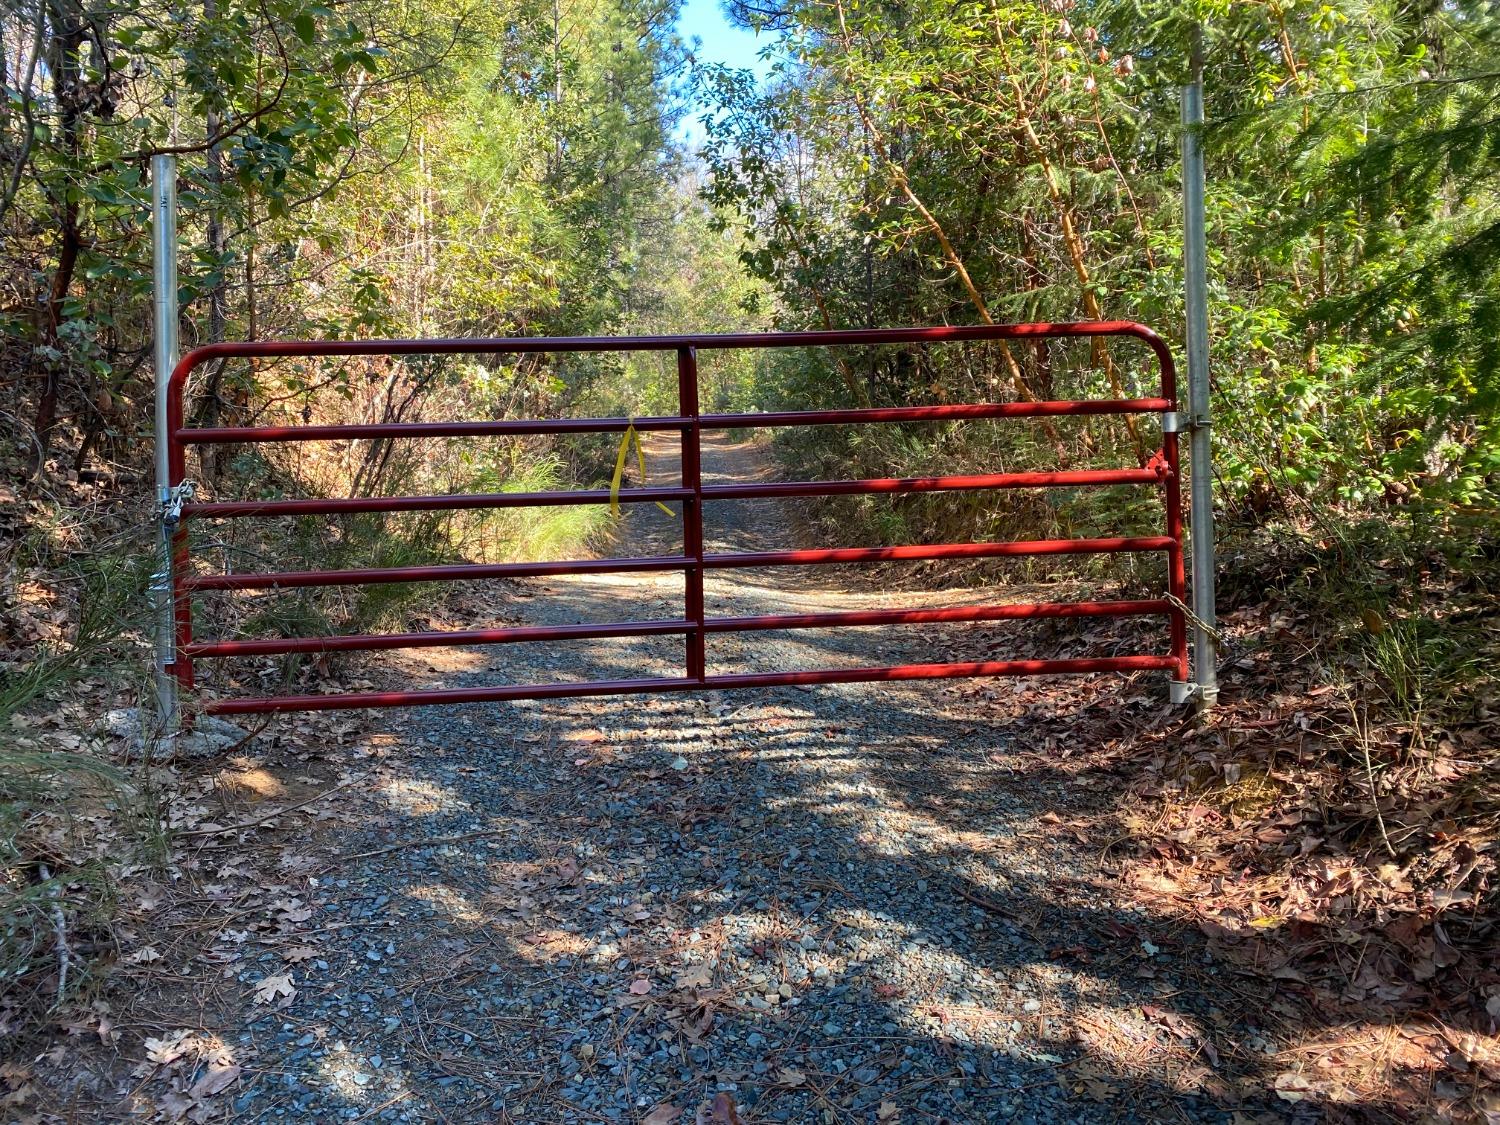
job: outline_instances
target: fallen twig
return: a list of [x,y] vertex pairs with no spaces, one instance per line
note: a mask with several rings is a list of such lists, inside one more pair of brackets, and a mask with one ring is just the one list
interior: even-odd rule
[[[71,951],[67,938],[65,915],[59,902],[58,887],[53,884],[48,893],[54,927],[59,970],[56,998],[59,1004],[65,998],[71,960]],[[38,870],[44,880],[50,883],[52,878],[48,864],[39,863]]]
[[1017,914],[988,898],[968,889],[960,883],[956,883],[954,888],[960,896],[985,910],[1016,921],[1022,921]]

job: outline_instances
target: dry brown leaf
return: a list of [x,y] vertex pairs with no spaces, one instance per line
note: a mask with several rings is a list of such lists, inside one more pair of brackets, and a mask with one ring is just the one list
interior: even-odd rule
[[207,1070],[191,1088],[188,1094],[195,1099],[203,1100],[220,1093],[238,1079],[242,1069],[238,1064],[216,1064],[210,1066]]
[[672,1125],[680,1116],[682,1111],[679,1107],[666,1103],[657,1106],[642,1120],[641,1125]]
[[743,1125],[742,1119],[739,1115],[733,1098],[728,1092],[718,1092],[708,1106],[700,1108],[696,1116],[696,1125]]
[[1113,1103],[1121,1094],[1118,1086],[1098,1078],[1090,1078],[1084,1080],[1080,1088],[1091,1100],[1104,1103]]
[[1312,1084],[1303,1076],[1294,1072],[1284,1072],[1276,1077],[1273,1087],[1278,1097],[1289,1102],[1298,1102],[1307,1098],[1312,1093]]
[[296,995],[296,990],[292,983],[290,972],[265,977],[254,985],[254,999],[257,1004],[270,1003],[280,997],[285,997],[288,1001]]
[[147,1037],[144,1041],[147,1060],[158,1065],[168,1065],[194,1049],[196,1040],[194,1033],[188,1029],[182,1029],[161,1038]]
[[706,988],[711,986],[713,977],[713,971],[711,967],[703,962],[686,967],[678,973],[675,979],[676,987],[681,988]]

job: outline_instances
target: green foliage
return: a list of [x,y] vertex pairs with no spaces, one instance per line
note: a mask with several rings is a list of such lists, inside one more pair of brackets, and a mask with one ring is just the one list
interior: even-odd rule
[[[710,199],[740,216],[746,268],[777,289],[780,320],[801,327],[1104,317],[1142,320],[1180,339],[1182,299],[1178,88],[1188,75],[1192,23],[1206,25],[1212,327],[1221,505],[1252,522],[1330,509],[1361,511],[1381,506],[1492,518],[1500,485],[1499,278],[1500,211],[1500,121],[1495,112],[1500,20],[1488,6],[1333,0],[1182,4],[1135,0],[846,4],[789,4],[772,18],[750,4],[736,8],[747,24],[772,23],[786,34],[779,70],[766,87],[723,68],[699,73],[709,112]],[[960,380],[933,355],[807,371],[776,384],[816,400],[902,402],[991,388],[1046,397],[1062,385],[1060,361],[1048,351],[986,358],[978,379]],[[1072,392],[1118,394],[1120,357],[1096,352],[1067,374]],[[1091,431],[1064,456],[1111,451],[1128,459],[1135,443],[1119,431]]]
[[[580,505],[555,508],[522,508],[500,509],[465,529],[463,540],[472,546],[467,553],[501,561],[576,557],[594,543],[602,541],[610,525],[609,510],[603,506]],[[545,455],[514,455],[505,465],[490,464],[472,480],[475,491],[522,492],[560,490],[577,487],[562,457],[554,453]]]

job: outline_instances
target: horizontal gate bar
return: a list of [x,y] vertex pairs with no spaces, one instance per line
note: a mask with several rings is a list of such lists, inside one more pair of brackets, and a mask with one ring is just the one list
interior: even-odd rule
[[[632,427],[639,432],[685,430],[690,420],[670,415],[641,418],[600,418],[537,420],[508,420],[247,427],[181,428],[172,437],[186,445],[406,438],[470,437],[623,432]],[[703,415],[702,428],[724,429],[1044,417],[1079,415],[1095,416],[1169,412],[1174,406],[1165,397],[1129,400],[1084,400],[936,405],[913,407]]]
[[355,498],[312,498],[287,500],[208,502],[183,505],[183,516],[228,518],[249,516],[266,517],[381,512],[432,511],[594,504],[681,500],[694,496],[693,490],[684,488],[657,487],[653,488],[622,489],[615,493],[605,489],[562,491]]
[[842,424],[887,423],[987,419],[1028,418],[1079,415],[1094,416],[1168,412],[1175,408],[1170,400],[1163,397],[1128,400],[1066,400],[998,403],[954,404],[889,408],[864,408],[809,411],[708,414],[702,416],[702,428],[727,429]]
[[[621,490],[616,494],[604,489],[562,491],[355,498],[306,498],[285,500],[204,502],[184,505],[183,516],[200,518],[279,517],[378,512],[436,511],[595,504],[685,500],[695,496],[692,489],[659,487]],[[951,476],[923,478],[878,478],[816,482],[775,482],[763,484],[704,486],[701,493],[708,500],[828,495],[906,493],[1014,488],[1035,488],[1125,484],[1156,484],[1162,479],[1154,469],[1114,469]]]
[[724,569],[873,562],[1117,553],[1169,550],[1175,542],[1169,536],[1150,537],[1048,540],[969,544],[914,545],[868,548],[845,548],[794,550],[774,552],[706,555],[703,564],[708,569]]
[[1172,611],[1171,602],[1154,600],[1082,603],[1041,603],[904,610],[873,610],[818,614],[772,615],[749,617],[717,617],[705,619],[705,630],[710,633],[732,633],[771,630],[907,624],[1067,618],[1165,615]]
[[[682,556],[651,557],[526,563],[470,564],[343,570],[188,576],[180,581],[184,590],[250,590],[480,579],[498,577],[525,577],[683,570],[695,561]],[[875,562],[1139,552],[1171,549],[1175,541],[1168,536],[1124,538],[1026,541],[972,544],[915,545],[867,548],[844,548],[705,555],[701,564],[707,569],[736,569],[760,567]]]
[[686,633],[694,627],[693,623],[682,620],[649,620],[644,621],[556,626],[520,626],[478,630],[459,630],[385,634],[260,639],[233,641],[196,642],[183,646],[182,652],[189,657],[222,658],[313,653],[361,651],[514,643],[552,640],[621,637],[640,637]]
[[703,681],[681,678],[671,678],[499,686],[407,692],[378,692],[255,698],[209,701],[203,709],[209,714],[260,714],[295,711],[352,709],[652,693],[656,692],[730,689],[848,683],[1154,670],[1172,670],[1177,662],[1174,656],[1135,655],[1118,657],[905,665],[873,668],[823,669],[784,673],[759,673],[710,676]]
[[473,437],[622,432],[632,427],[639,432],[683,429],[687,422],[677,417],[649,417],[637,419],[617,418],[539,420],[508,420],[248,427],[181,428],[174,431],[173,438],[184,445],[225,444],[397,438]]
[[778,482],[704,486],[702,492],[706,500],[810,496],[917,493],[947,491],[1127,484],[1158,484],[1162,478],[1154,469],[1111,469],[966,475],[918,478],[874,478],[812,482]]
[[245,590],[463,580],[505,577],[531,577],[584,574],[630,573],[681,570],[688,562],[680,556],[655,557],[488,564],[469,564],[323,571],[187,576],[179,583],[184,590]]
[[221,358],[252,358],[421,355],[499,355],[697,350],[727,350],[846,346],[877,346],[910,343],[952,343],[1020,339],[1115,336],[1137,338],[1151,348],[1166,365],[1172,359],[1165,343],[1153,329],[1132,321],[1082,321],[899,328],[792,331],[788,332],[602,337],[454,338],[291,341],[231,341],[204,345],[184,354],[173,374],[174,381],[204,363]]
[[[489,629],[194,642],[183,647],[183,654],[191,658],[224,658],[513,643],[569,639],[629,638],[688,633],[697,625],[685,620],[650,620],[557,626],[517,626]],[[1170,613],[1172,604],[1162,599],[1095,603],[1042,603],[907,610],[882,610],[819,614],[706,618],[703,629],[710,633],[724,633],[850,626],[1114,616],[1144,616]]]

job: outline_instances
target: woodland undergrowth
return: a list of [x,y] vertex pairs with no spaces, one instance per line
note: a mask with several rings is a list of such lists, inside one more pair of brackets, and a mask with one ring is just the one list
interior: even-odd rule
[[[1287,1102],[1378,1105],[1399,1116],[1483,1121],[1500,1067],[1489,1032],[1500,1009],[1500,979],[1492,959],[1500,922],[1493,842],[1500,830],[1500,598],[1500,552],[1494,539],[1453,529],[1440,539],[1382,520],[1231,531],[1225,538],[1220,700],[1208,716],[1165,710],[1144,681],[1107,694],[1068,683],[1041,687],[1013,702],[999,696],[1011,738],[1034,749],[1038,768],[1059,769],[1096,795],[1096,816],[1071,829],[1114,841],[1105,852],[1109,869],[1153,909],[1204,935],[1214,958],[1271,987],[1270,1015],[1288,1030],[1275,1064],[1274,1088]],[[1132,641],[1125,627],[1110,625],[1080,635],[1051,629],[1036,652],[1080,654]]]

